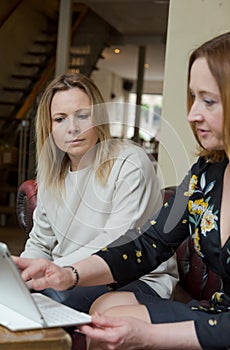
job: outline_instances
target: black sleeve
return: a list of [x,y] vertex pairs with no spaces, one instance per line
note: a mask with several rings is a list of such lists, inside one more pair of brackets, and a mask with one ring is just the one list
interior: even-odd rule
[[141,228],[137,228],[129,231],[107,247],[96,253],[99,256],[104,259],[109,266],[113,275],[114,280],[120,285],[126,284],[157,268],[163,262],[170,258],[174,253],[179,244],[189,235],[188,224],[188,213],[187,208],[189,187],[191,175],[190,171],[177,189],[176,193],[161,209],[158,213]]
[[195,325],[197,336],[201,346],[205,350],[228,350],[230,347],[230,312],[225,312],[215,315],[210,315],[210,318],[203,320],[195,321]]

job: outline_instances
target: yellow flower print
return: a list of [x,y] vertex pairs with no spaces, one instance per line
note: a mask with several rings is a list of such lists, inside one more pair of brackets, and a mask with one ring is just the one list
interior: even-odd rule
[[184,192],[184,195],[189,197],[190,196],[194,193],[195,187],[197,185],[198,181],[198,177],[196,175],[192,175],[191,179],[190,177],[189,187],[187,192]]
[[207,194],[211,192],[215,185],[215,180],[207,183],[206,176],[206,172],[203,172],[199,179],[199,183],[196,175],[191,176],[188,192],[184,192],[185,196],[194,195],[194,198],[197,193],[196,198],[200,198],[195,200],[188,200],[188,209],[189,215],[188,219],[189,225],[189,231],[191,236],[193,240],[194,247],[197,253],[202,257],[205,255],[202,252],[201,238],[201,234],[206,237],[209,231],[218,230],[218,226],[217,222],[218,218],[218,210],[214,211],[214,204],[210,205],[209,201],[212,197]]
[[208,203],[203,200],[205,199],[201,199],[199,200],[191,201],[190,199],[188,202],[188,209],[191,214],[195,214],[202,215],[202,214],[208,207]]
[[137,251],[136,252],[137,262],[140,263],[141,263],[142,252],[139,250]]
[[206,210],[206,211],[203,215],[201,222],[201,232],[205,237],[206,235],[206,233],[210,231],[214,228],[216,228],[216,222],[214,221],[218,220],[217,214],[216,216],[212,211],[211,208],[208,210]]
[[199,233],[197,232],[199,232],[198,228],[195,229],[194,238],[194,247],[196,251],[198,254],[198,255],[202,256],[201,251],[201,247],[199,242],[200,240]]
[[123,260],[127,260],[128,258],[127,254],[123,254],[122,258],[123,256]]

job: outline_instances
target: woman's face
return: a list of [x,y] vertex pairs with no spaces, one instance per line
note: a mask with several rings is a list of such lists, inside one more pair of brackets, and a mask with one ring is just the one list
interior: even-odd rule
[[189,85],[191,94],[193,99],[193,103],[188,116],[188,121],[195,126],[196,133],[203,148],[209,151],[218,150],[222,150],[224,149],[222,133],[223,119],[223,110],[219,88],[216,81],[211,73],[205,58],[197,58],[191,67],[190,78],[190,83]]
[[68,90],[56,92],[52,99],[51,106],[52,133],[56,146],[68,154],[71,162],[71,170],[75,170],[79,169],[79,164],[82,159],[80,167],[86,166],[93,161],[94,152],[89,152],[87,156],[83,157],[90,150],[94,147],[98,140],[98,136],[95,129],[92,125],[91,106],[90,99],[87,94],[77,87]]

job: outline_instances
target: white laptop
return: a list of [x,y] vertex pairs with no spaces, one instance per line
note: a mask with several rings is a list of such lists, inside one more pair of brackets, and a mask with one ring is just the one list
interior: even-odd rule
[[59,303],[40,293],[30,293],[30,292],[22,278],[19,271],[12,259],[7,246],[5,243],[0,242],[0,324],[13,331],[57,327],[63,327],[74,326],[91,322],[91,317],[87,314],[75,310]]

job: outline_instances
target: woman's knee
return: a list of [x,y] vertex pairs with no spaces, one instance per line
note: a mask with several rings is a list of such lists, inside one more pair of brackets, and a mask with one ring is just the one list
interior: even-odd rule
[[122,305],[114,306],[105,310],[103,314],[110,317],[134,317],[149,323],[151,323],[151,319],[148,311],[145,305],[140,304],[138,305]]
[[92,314],[96,312],[98,312],[102,313],[106,310],[113,307],[117,306],[126,305],[137,305],[139,304],[135,296],[132,292],[109,292],[105,294],[96,299],[96,301],[91,305],[90,312],[88,313]]

